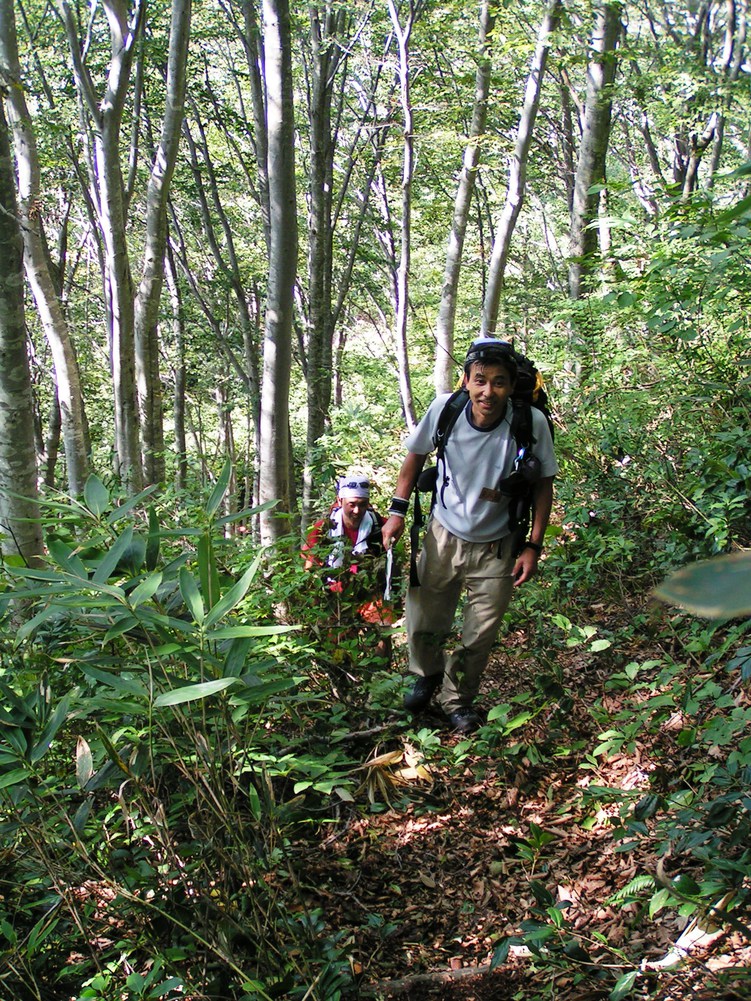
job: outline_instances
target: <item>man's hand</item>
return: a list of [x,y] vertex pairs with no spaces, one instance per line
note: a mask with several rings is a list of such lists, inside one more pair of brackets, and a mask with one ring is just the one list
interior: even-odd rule
[[395,515],[391,515],[386,521],[382,527],[382,537],[383,545],[386,550],[390,549],[392,545],[396,544],[402,536],[405,526],[405,518]]
[[514,586],[518,586],[524,583],[533,577],[536,573],[539,556],[537,552],[530,547],[522,550],[515,563],[512,574]]

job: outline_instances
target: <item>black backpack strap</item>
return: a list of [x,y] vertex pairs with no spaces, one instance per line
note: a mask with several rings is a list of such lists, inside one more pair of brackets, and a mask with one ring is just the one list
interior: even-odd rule
[[513,412],[511,422],[511,435],[515,440],[518,448],[530,449],[536,442],[533,431],[532,407],[530,403],[522,399],[512,397]]
[[416,587],[420,586],[419,578],[417,570],[417,555],[420,543],[420,532],[423,526],[424,522],[420,500],[420,490],[416,488],[414,494],[414,516],[412,525],[410,529],[410,587]]
[[446,465],[444,455],[446,444],[451,432],[459,417],[466,407],[469,397],[468,390],[461,388],[453,393],[445,403],[437,424],[433,439],[436,451],[437,482],[436,486],[442,505],[443,503],[443,494],[449,481],[446,475]]

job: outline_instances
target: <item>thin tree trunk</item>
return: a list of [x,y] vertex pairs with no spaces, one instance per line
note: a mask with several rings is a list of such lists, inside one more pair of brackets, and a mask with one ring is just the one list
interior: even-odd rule
[[185,323],[182,299],[172,249],[168,243],[165,259],[165,276],[168,288],[171,306],[175,360],[174,377],[173,415],[175,443],[175,486],[178,491],[186,489],[188,469],[185,424],[187,370],[185,354]]
[[120,145],[122,117],[132,69],[136,41],[140,30],[143,10],[141,0],[137,0],[131,17],[125,0],[101,0],[109,23],[112,52],[104,94],[98,102],[88,69],[82,58],[79,31],[68,0],[57,0],[57,8],[66,30],[73,66],[73,72],[81,103],[93,124],[94,134],[93,175],[90,182],[98,209],[98,223],[105,250],[105,293],[111,341],[111,355],[115,424],[116,472],[129,492],[134,493],[141,489],[143,478],[140,450],[135,364],[134,319],[134,290],[126,234],[127,201],[120,156]]
[[37,476],[33,405],[24,311],[23,242],[18,223],[14,173],[12,165],[8,125],[3,104],[0,100],[0,551],[3,555],[18,554],[29,564],[42,554],[42,540],[37,499]]
[[24,92],[19,61],[13,0],[0,0],[0,74],[7,87],[5,100],[8,111],[8,120],[13,129],[18,180],[21,229],[24,241],[24,260],[26,273],[53,359],[62,437],[65,453],[69,493],[74,497],[81,494],[90,471],[89,447],[79,369],[72,339],[53,276],[42,228],[40,169],[36,141]]
[[434,369],[434,386],[437,394],[450,391],[455,370],[454,353],[454,331],[458,289],[463,249],[480,158],[481,138],[485,133],[491,73],[490,45],[489,40],[495,21],[492,0],[483,0],[480,17],[479,56],[475,79],[475,98],[469,136],[455,198],[452,225],[448,243],[441,296],[436,328],[436,353]]
[[265,0],[263,5],[268,133],[268,162],[270,221],[269,274],[264,335],[263,378],[261,400],[260,482],[259,502],[278,501],[277,508],[261,513],[261,540],[266,546],[275,543],[288,531],[288,522],[284,516],[291,513],[289,473],[289,395],[297,246],[296,190],[294,166],[294,121],[289,7],[287,0]]
[[594,186],[605,181],[605,163],[610,133],[612,102],[610,90],[615,77],[617,63],[615,52],[622,28],[621,21],[621,3],[606,2],[598,9],[591,47],[592,56],[588,64],[586,104],[581,142],[575,180],[573,207],[571,217],[571,262],[569,268],[569,294],[572,299],[579,299],[586,290],[596,256],[598,233],[589,225],[597,220],[599,193],[590,191]]
[[411,32],[421,5],[410,0],[408,19],[403,27],[394,0],[388,0],[388,7],[398,46],[398,69],[404,138],[403,151],[400,244],[396,282],[395,347],[398,365],[400,395],[406,424],[411,431],[417,422],[411,386],[407,337],[409,306],[409,277],[411,257],[412,187],[414,168],[414,129],[411,96],[409,46]]
[[513,233],[522,206],[525,190],[527,164],[548,55],[550,35],[556,30],[560,16],[562,4],[561,0],[551,0],[538,35],[537,44],[526,85],[524,102],[517,132],[516,148],[510,165],[506,199],[493,245],[482,315],[482,336],[493,336],[496,330],[502,286]]
[[159,340],[158,331],[159,311],[164,275],[164,262],[167,240],[167,203],[179,146],[184,110],[187,59],[191,14],[191,0],[172,0],[166,100],[161,139],[152,165],[146,200],[146,235],[142,275],[135,306],[135,352],[144,473],[147,483],[159,483],[165,480],[165,468],[162,390],[159,369]]

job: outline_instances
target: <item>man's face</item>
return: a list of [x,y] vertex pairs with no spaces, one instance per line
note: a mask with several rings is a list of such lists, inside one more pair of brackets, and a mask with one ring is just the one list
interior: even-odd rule
[[505,413],[508,400],[515,386],[507,367],[499,363],[485,363],[475,362],[471,367],[468,376],[465,376],[465,384],[470,396],[473,423],[478,427],[491,426],[502,418]]
[[360,525],[368,505],[368,500],[365,498],[356,498],[343,499],[340,501],[344,523],[349,527],[356,530]]

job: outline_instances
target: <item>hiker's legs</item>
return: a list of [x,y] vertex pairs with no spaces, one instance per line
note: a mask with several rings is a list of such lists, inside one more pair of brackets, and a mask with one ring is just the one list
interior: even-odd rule
[[410,672],[426,678],[444,671],[444,643],[451,630],[462,587],[463,568],[457,558],[456,543],[460,542],[433,519],[426,530],[417,568],[421,586],[408,588],[406,600],[406,624],[407,628]]
[[448,713],[471,705],[478,693],[483,673],[509,603],[513,587],[512,573],[514,562],[512,537],[508,537],[502,541],[499,559],[497,542],[489,544],[463,543],[464,548],[466,593],[461,641],[458,647],[446,657],[444,681],[439,697],[442,708]]

